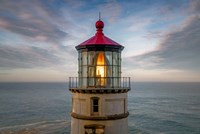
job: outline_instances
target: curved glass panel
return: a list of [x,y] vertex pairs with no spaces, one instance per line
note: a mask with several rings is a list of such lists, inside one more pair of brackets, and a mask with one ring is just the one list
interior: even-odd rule
[[113,52],[113,65],[119,65],[119,53],[117,52]]
[[119,86],[121,74],[121,56],[120,52],[104,51],[91,51],[87,52],[83,51],[81,52],[80,50],[78,59],[79,61],[79,77],[80,87],[115,87]]
[[105,52],[106,59],[107,61],[106,60],[107,64],[108,65],[112,65],[112,52],[108,51],[109,52]]
[[89,52],[88,53],[88,65],[95,65],[95,51],[91,51]]
[[82,58],[81,56],[82,60],[82,65],[87,65],[87,52],[82,52]]
[[104,52],[100,52],[97,54],[96,63],[96,75],[97,79],[96,83],[97,81],[96,85],[99,86],[105,86],[105,81],[104,77],[106,77],[106,72],[107,70],[105,65],[106,65],[105,61],[105,57]]

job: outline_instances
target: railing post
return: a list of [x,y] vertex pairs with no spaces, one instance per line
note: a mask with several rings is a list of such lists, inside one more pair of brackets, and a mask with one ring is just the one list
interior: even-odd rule
[[121,87],[123,88],[123,76],[121,79],[121,85],[122,83]]
[[125,77],[125,89],[127,86],[127,77]]
[[78,86],[77,80],[78,81],[76,76],[76,89]]
[[126,78],[127,80],[126,88],[127,87],[129,86],[129,77]]
[[72,78],[75,80],[73,80],[74,82],[74,87],[76,87],[76,77]]
[[126,77],[124,77],[124,87],[123,88],[127,87],[126,86]]
[[77,86],[76,85],[75,80],[76,80],[74,76],[73,79],[73,87]]
[[73,83],[74,80],[74,77],[71,77],[71,85],[73,89],[74,85],[74,81]]
[[71,77],[70,81],[70,85],[72,89],[73,87],[73,77]]
[[126,77],[126,86],[125,84],[126,88],[125,86],[126,89],[128,85],[128,77]]
[[71,77],[69,77],[69,90],[71,87]]

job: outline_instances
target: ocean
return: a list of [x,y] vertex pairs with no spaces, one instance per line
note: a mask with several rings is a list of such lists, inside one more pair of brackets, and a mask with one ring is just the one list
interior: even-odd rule
[[[200,83],[186,83],[164,82],[132,82],[132,89],[128,95],[128,108],[130,114],[128,118],[129,130],[129,134],[200,134]],[[71,100],[71,93],[69,92],[67,83],[0,83],[0,134],[69,134],[70,130],[70,122]]]

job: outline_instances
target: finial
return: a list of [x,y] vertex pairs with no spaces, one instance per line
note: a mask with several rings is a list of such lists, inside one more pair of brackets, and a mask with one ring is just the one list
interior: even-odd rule
[[97,33],[100,34],[104,34],[102,33],[104,26],[103,20],[102,22],[101,20],[101,12],[99,12],[99,19],[96,23],[95,25],[97,29]]
[[99,20],[101,20],[101,12],[99,12]]

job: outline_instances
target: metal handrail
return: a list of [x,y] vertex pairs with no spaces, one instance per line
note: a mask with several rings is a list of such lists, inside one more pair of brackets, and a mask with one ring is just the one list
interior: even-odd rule
[[69,89],[76,88],[126,88],[130,89],[130,77],[69,77]]

